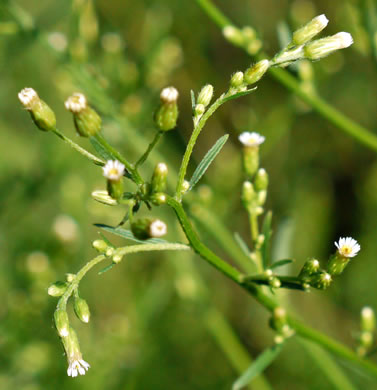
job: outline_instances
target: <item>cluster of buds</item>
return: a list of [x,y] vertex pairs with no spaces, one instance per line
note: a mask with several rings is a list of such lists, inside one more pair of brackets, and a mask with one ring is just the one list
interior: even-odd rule
[[325,15],[318,15],[305,25],[293,33],[292,40],[289,45],[276,55],[272,61],[272,65],[284,66],[301,59],[305,58],[313,61],[318,60],[338,50],[349,47],[353,42],[352,36],[346,32],[340,32],[335,35],[312,41],[312,39],[320,33],[328,24],[328,20]]
[[351,236],[346,238],[340,238],[339,241],[334,243],[337,249],[336,253],[330,257],[326,269],[321,269],[319,261],[316,259],[311,259],[306,261],[298,276],[305,288],[309,289],[310,286],[319,289],[325,289],[329,287],[334,277],[342,273],[352,257],[356,256],[360,249],[360,245]]
[[196,101],[193,105],[193,116],[194,124],[198,124],[197,123],[200,119],[206,110],[212,99],[214,90],[213,86],[209,84],[207,84],[201,89],[197,97]]
[[280,344],[284,342],[288,338],[294,334],[294,330],[289,326],[288,321],[286,310],[282,307],[279,306],[274,308],[272,315],[269,322],[271,328],[276,331],[276,334],[274,340],[276,344]]
[[240,29],[232,25],[228,25],[223,28],[223,34],[226,39],[233,44],[240,47],[244,48],[250,55],[254,55],[258,53],[262,46],[262,43],[260,39],[258,39],[256,31],[250,26],[246,26]]
[[365,356],[372,346],[374,341],[374,333],[376,329],[376,322],[374,310],[370,307],[367,306],[362,308],[360,315],[360,323],[361,331],[359,337],[359,345],[357,349],[357,353],[361,356]]
[[163,132],[171,130],[175,128],[177,123],[178,115],[178,107],[177,102],[179,94],[176,88],[172,87],[166,87],[161,91],[160,95],[160,99],[161,103],[155,114],[155,122],[158,129]]

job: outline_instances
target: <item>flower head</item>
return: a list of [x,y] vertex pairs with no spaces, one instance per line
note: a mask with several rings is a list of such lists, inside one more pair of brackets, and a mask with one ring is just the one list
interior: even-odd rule
[[69,362],[69,366],[67,370],[67,375],[73,377],[75,377],[79,375],[85,375],[86,372],[90,367],[89,363],[88,363],[82,359],[78,359],[80,360],[73,360]]
[[24,88],[18,93],[18,97],[20,101],[25,108],[29,110],[31,109],[32,102],[36,99],[39,99],[39,97],[36,91],[32,88]]
[[265,137],[255,132],[244,132],[239,135],[239,140],[244,146],[249,147],[253,147],[261,145],[265,140]]
[[344,257],[349,258],[351,258],[357,255],[360,250],[360,246],[355,239],[354,239],[350,237],[345,237],[347,238],[340,238],[338,242],[335,242],[335,245],[338,249],[339,254]]
[[84,110],[87,106],[87,101],[85,96],[81,93],[74,93],[73,95],[68,98],[65,102],[65,106],[67,110],[71,111],[73,113],[78,113]]
[[165,103],[173,103],[177,101],[179,94],[176,88],[172,87],[166,87],[161,91],[160,96],[161,101]]
[[123,175],[125,170],[125,166],[117,160],[109,160],[103,168],[103,173],[104,177],[110,180],[116,181],[120,180]]
[[150,230],[150,236],[155,238],[164,236],[167,232],[167,228],[166,224],[162,221],[157,219],[158,220],[155,220],[151,223],[149,228]]

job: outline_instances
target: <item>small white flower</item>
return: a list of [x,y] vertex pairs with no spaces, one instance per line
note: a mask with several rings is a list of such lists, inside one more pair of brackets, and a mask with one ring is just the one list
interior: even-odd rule
[[336,34],[332,37],[338,39],[339,43],[339,48],[346,48],[352,45],[353,43],[353,39],[350,33],[346,32],[340,32]]
[[150,230],[150,236],[155,238],[164,236],[167,232],[167,228],[166,224],[162,221],[157,219],[151,223],[149,228]]
[[32,88],[24,88],[19,92],[18,97],[20,101],[25,108],[29,110],[31,109],[31,104],[34,99],[38,99],[39,98],[37,92]]
[[165,87],[161,92],[160,97],[162,101],[162,102],[169,103],[173,103],[177,101],[179,94],[176,88],[172,87]]
[[345,237],[347,238],[340,238],[338,242],[335,242],[335,245],[338,249],[339,254],[344,257],[351,258],[357,255],[360,250],[360,246],[357,242],[357,241],[350,237]]
[[103,168],[103,174],[107,179],[116,181],[121,179],[123,175],[125,170],[125,166],[123,164],[116,160],[109,160]]
[[73,377],[75,377],[79,375],[85,375],[86,372],[90,367],[89,363],[88,363],[82,359],[78,359],[80,360],[73,360],[69,362],[69,366],[67,370],[67,375]]
[[67,110],[71,111],[73,113],[78,113],[85,109],[87,106],[87,101],[85,96],[81,93],[74,93],[73,95],[68,98],[65,102],[65,106]]
[[249,147],[253,147],[261,145],[265,140],[265,137],[255,132],[244,132],[239,135],[239,140],[244,146]]
[[371,307],[367,306],[366,306],[362,308],[361,312],[361,316],[364,318],[368,320],[374,318],[374,311]]

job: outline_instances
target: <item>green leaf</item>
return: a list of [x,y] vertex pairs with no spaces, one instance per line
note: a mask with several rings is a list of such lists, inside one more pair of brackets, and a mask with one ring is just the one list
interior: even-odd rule
[[245,96],[253,92],[258,88],[256,87],[252,88],[245,91],[239,92],[227,97],[224,100],[223,98],[222,104],[228,101],[239,98],[240,97]]
[[145,244],[148,243],[153,244],[157,244],[168,243],[168,241],[161,239],[157,238],[153,238],[145,240],[140,240],[134,237],[134,236],[130,230],[128,230],[118,227],[114,227],[116,228],[107,225],[101,224],[95,224],[95,226],[100,228],[106,231],[122,237],[129,240],[137,242],[141,244]]
[[249,257],[250,255],[250,250],[249,248],[245,242],[240,235],[236,232],[235,231],[234,236],[235,240],[238,244],[245,255]]
[[265,238],[263,243],[261,247],[261,251],[264,269],[268,268],[269,260],[269,243],[271,236],[272,231],[271,230],[272,213],[270,210],[265,216],[262,229],[262,232]]
[[214,145],[206,154],[202,160],[197,167],[190,181],[190,183],[189,190],[190,190],[197,184],[204,174],[217,155],[219,153],[226,142],[229,136],[230,135],[226,134],[219,139],[217,141]]
[[231,390],[239,390],[249,384],[253,379],[264,371],[275,359],[282,350],[283,344],[279,344],[267,349],[262,353],[258,357],[241,376],[234,383]]
[[107,161],[110,160],[116,160],[116,157],[113,155],[108,151],[99,143],[95,137],[89,137],[90,141],[96,151],[99,155],[101,157],[105,160]]
[[115,266],[116,263],[112,262],[114,263],[112,263],[104,268],[98,272],[98,275],[100,275],[108,271]]
[[275,262],[268,268],[273,269],[274,269],[285,265],[293,262],[293,260],[291,259],[282,259],[284,260],[280,260]]
[[191,97],[192,111],[194,112],[196,104],[195,98],[195,94],[193,90],[191,90],[190,93]]

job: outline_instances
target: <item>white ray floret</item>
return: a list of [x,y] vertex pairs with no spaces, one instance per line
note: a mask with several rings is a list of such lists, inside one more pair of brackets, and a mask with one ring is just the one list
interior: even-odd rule
[[103,168],[103,174],[107,179],[117,181],[115,180],[120,180],[123,175],[125,170],[125,166],[117,160],[109,160]]
[[344,238],[340,238],[338,242],[335,242],[335,245],[338,249],[339,254],[345,257],[350,258],[356,256],[360,250],[360,246],[356,240],[351,237],[348,237]]
[[82,359],[78,359],[80,360],[74,360],[70,361],[69,366],[67,370],[67,375],[72,377],[76,377],[79,375],[85,375],[86,372],[90,367],[89,363],[88,363]]
[[249,147],[253,147],[261,145],[265,140],[265,137],[255,132],[244,132],[239,135],[239,140],[244,146]]
[[37,92],[32,88],[24,88],[19,92],[18,97],[23,106],[27,109],[30,109],[32,101],[39,98]]
[[172,87],[165,87],[161,92],[160,97],[163,102],[168,103],[172,103],[177,101],[179,94],[176,88]]
[[87,106],[87,100],[85,96],[81,93],[76,92],[65,101],[65,108],[73,113],[78,113],[85,109]]
[[157,219],[150,224],[150,236],[153,237],[160,237],[164,236],[167,232],[167,225],[162,221]]

